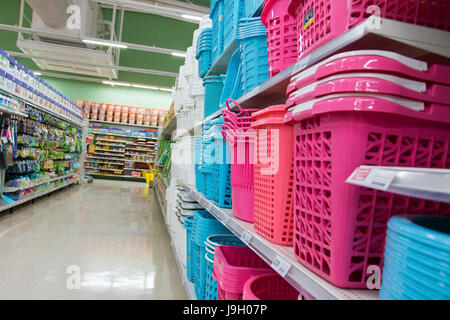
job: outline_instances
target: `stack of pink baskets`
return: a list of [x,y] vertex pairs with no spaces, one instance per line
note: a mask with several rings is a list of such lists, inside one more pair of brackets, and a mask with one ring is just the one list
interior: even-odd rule
[[294,125],[294,252],[299,261],[337,286],[351,288],[365,288],[368,269],[372,264],[382,268],[387,221],[391,216],[402,214],[450,215],[450,205],[360,187],[344,183],[356,167],[363,165],[435,168],[450,168],[450,66],[432,65],[387,51],[365,51],[339,53],[291,78],[288,93],[286,123]]
[[[253,205],[254,189],[254,178],[253,174],[255,161],[254,156],[254,149],[255,133],[253,130],[249,130],[252,122],[252,114],[260,109],[247,109],[243,110],[237,102],[228,98],[226,102],[227,108],[222,111],[224,122],[222,126],[222,134],[226,142],[230,145],[231,151],[231,178],[233,213],[239,219],[249,222],[253,222],[254,217],[253,213],[254,203]],[[230,103],[233,103],[239,111],[233,112]]]

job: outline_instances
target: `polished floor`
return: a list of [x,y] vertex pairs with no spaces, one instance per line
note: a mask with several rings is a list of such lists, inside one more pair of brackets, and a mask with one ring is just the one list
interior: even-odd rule
[[186,294],[178,273],[176,262],[169,244],[169,239],[160,210],[152,189],[145,188],[145,184],[119,181],[96,180],[91,184],[73,186],[18,208],[12,214],[0,212],[0,299],[187,299]]

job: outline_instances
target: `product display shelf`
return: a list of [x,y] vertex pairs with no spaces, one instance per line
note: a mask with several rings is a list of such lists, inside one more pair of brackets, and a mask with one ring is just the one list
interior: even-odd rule
[[106,164],[115,165],[124,166],[124,163],[114,162],[98,161],[87,160],[84,162],[95,163],[102,164]]
[[163,139],[170,140],[172,136],[172,134],[177,127],[177,122],[176,117],[173,117],[169,122],[164,128],[160,129],[159,134],[159,139]]
[[359,166],[345,182],[356,185],[413,197],[442,202],[450,203],[450,169],[431,169],[417,168],[395,167]]
[[107,160],[120,161],[124,161],[124,159],[122,158],[110,158],[106,157],[92,156],[88,156],[85,158],[90,159],[96,159]]
[[118,171],[122,171],[125,169],[114,169],[101,167],[97,167],[85,166],[85,169],[92,169],[104,171],[114,171],[114,172]]
[[285,247],[273,244],[255,233],[254,229],[252,224],[244,222],[234,217],[232,213],[232,209],[225,209],[215,206],[212,201],[208,200],[196,190],[195,186],[186,185],[183,181],[178,181],[179,184],[185,187],[186,191],[208,211],[270,265],[284,278],[293,286],[298,290],[304,293],[306,292],[316,299],[333,300],[377,300],[379,295],[377,290],[368,290],[342,289],[335,286],[320,277],[298,262],[294,255],[292,247]]
[[146,179],[142,177],[137,177],[129,175],[119,175],[107,174],[89,173],[85,173],[88,175],[93,177],[94,178],[103,178],[111,180],[116,180],[131,181],[142,182],[146,182]]
[[124,144],[128,144],[128,142],[126,141],[118,140],[104,139],[100,138],[95,140],[98,140],[96,141],[107,142],[115,142],[120,143],[126,145]]
[[146,144],[140,144],[136,143],[126,142],[127,147],[128,145],[133,146],[138,146],[151,147],[155,147],[156,145],[156,143]]
[[102,145],[116,147],[124,148],[127,146],[124,144],[114,144],[101,142],[97,142],[96,145]]
[[15,92],[6,90],[4,89],[0,89],[0,93],[3,93],[25,102],[30,105],[40,110],[48,113],[55,117],[68,122],[77,126],[80,127],[86,126],[86,122],[85,124],[81,119],[80,121],[76,121],[59,113],[54,112],[48,108],[27,98],[17,95]]
[[113,125],[131,127],[137,127],[151,129],[158,129],[161,127],[153,126],[141,125],[135,124],[131,124],[118,122],[114,122],[97,120],[89,120],[89,122],[93,123],[97,123]]
[[144,161],[138,160],[128,159],[123,160],[129,162],[135,162],[142,163],[151,164],[155,162],[153,161]]
[[130,150],[134,151],[145,152],[154,151],[152,150],[141,149],[131,148],[125,147],[126,150]]
[[170,245],[173,251],[180,277],[182,282],[184,286],[189,300],[196,300],[196,297],[194,289],[194,284],[188,280],[187,275],[187,269],[183,267],[183,266],[180,262],[180,257],[174,244],[172,232],[167,224],[166,215],[164,208],[160,199],[160,196],[158,192],[159,188],[157,184],[155,186],[155,192],[163,217],[164,222],[168,233],[170,238]]
[[39,192],[18,200],[16,202],[9,204],[2,201],[4,200],[0,200],[1,204],[0,205],[0,212],[10,209],[22,204],[53,192],[73,184],[77,182],[79,180],[69,180],[63,184],[49,190],[45,190],[44,192]]
[[125,153],[125,151],[115,150],[114,149],[112,150],[97,148],[95,149],[96,153],[98,151],[103,152],[118,153]]
[[0,104],[0,112],[3,113],[9,114],[21,117],[28,117],[28,115],[24,113],[17,110],[11,108],[3,104]]
[[[100,153],[94,152],[96,153],[92,153],[93,155],[102,156],[102,157],[107,156],[117,157],[121,155],[122,154],[114,154]],[[115,160],[122,160],[118,158],[114,158],[116,159],[112,159]]]
[[76,173],[71,173],[65,175],[48,179],[35,183],[26,186],[14,187],[4,187],[3,192],[7,193],[11,193],[14,192],[28,189],[48,183],[62,179],[68,178],[73,176]]
[[125,135],[120,134],[108,133],[102,132],[90,131],[89,134],[100,135],[115,136],[120,137],[133,138],[137,138],[151,140],[157,140],[157,138],[153,137],[143,137],[139,136]]

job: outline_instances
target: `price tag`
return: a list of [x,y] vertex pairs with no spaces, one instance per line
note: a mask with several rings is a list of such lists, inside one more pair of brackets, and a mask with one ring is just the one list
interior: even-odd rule
[[303,58],[295,64],[292,71],[291,76],[294,76],[305,69],[309,64],[310,58],[311,60],[311,55],[309,55]]
[[247,231],[245,231],[242,233],[241,240],[247,245],[249,245],[252,238],[253,237],[252,234]]
[[209,204],[209,203],[206,199],[202,198],[199,198],[199,202],[206,210],[207,208]]
[[272,262],[271,267],[278,273],[283,277],[287,276],[286,275],[289,271],[292,265],[289,262],[277,255],[273,261]]
[[360,184],[363,184],[364,186],[371,187],[385,191],[387,190],[392,183],[397,173],[396,171],[390,170],[377,169],[365,168],[358,168],[349,180],[357,182]]

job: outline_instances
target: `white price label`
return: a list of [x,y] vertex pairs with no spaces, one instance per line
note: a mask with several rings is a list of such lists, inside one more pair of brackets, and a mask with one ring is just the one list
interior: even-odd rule
[[245,231],[242,233],[241,240],[247,245],[249,245],[252,238],[252,234],[247,231]]
[[230,225],[229,224],[229,221],[230,219],[228,215],[224,214],[222,219],[222,223],[226,226]]
[[272,262],[271,267],[278,273],[284,278],[289,271],[292,266],[289,262],[279,256],[276,256],[274,260]]
[[292,71],[291,76],[293,76],[304,70],[309,64],[309,63],[311,56],[309,55],[303,58],[295,64]]
[[358,168],[350,179],[366,186],[376,188],[381,190],[386,191],[392,183],[396,175],[397,171],[378,169]]

